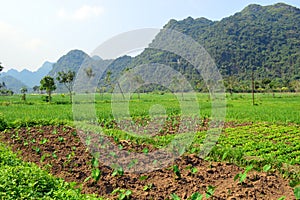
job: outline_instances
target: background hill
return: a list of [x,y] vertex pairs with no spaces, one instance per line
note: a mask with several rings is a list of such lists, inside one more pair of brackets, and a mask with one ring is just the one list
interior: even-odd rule
[[[162,28],[176,30],[190,36],[205,48],[215,61],[224,79],[225,86],[229,92],[250,92],[252,72],[255,80],[255,87],[257,91],[300,91],[300,9],[281,3],[273,5],[263,6],[253,4],[246,7],[242,11],[218,21],[214,21],[204,18],[200,18],[194,19],[190,17],[179,21],[172,19]],[[151,63],[158,63],[167,65],[184,74],[196,91],[206,91],[206,86],[203,81],[201,75],[191,64],[184,59],[171,53],[147,48],[139,55],[135,57],[124,56],[113,60],[103,60],[97,56],[92,57],[80,50],[73,50],[63,56],[54,64],[46,63],[44,68],[33,74],[26,70],[18,73],[12,70],[0,76],[9,75],[21,80],[30,87],[39,83],[40,79],[45,76],[48,69],[48,74],[56,79],[58,71],[63,71],[67,72],[69,70],[77,72],[81,66],[87,66],[99,74],[103,74],[99,79],[98,89],[109,91],[114,87],[118,78],[127,70],[139,65]],[[160,88],[156,86],[151,86],[143,88],[144,91],[152,91]],[[64,86],[58,84],[58,88],[56,92],[65,92]],[[88,80],[81,76],[83,85]],[[109,84],[106,79],[109,73]]]
[[[194,19],[190,17],[181,21],[171,20],[163,27],[167,29],[173,29],[188,35],[205,47],[208,52],[214,59],[225,80],[227,87],[234,87],[235,90],[249,90],[252,71],[254,71],[254,75],[256,80],[256,87],[265,88],[269,87],[276,88],[288,87],[293,91],[293,85],[295,81],[299,81],[300,77],[300,9],[281,3],[269,6],[250,5],[241,11],[220,21],[211,21],[204,18]],[[162,60],[167,54],[162,54],[157,60]],[[170,60],[176,60],[174,56]]]
[[[5,87],[0,89],[0,94],[2,91],[3,90],[10,90],[14,92],[12,93],[20,93],[20,89],[23,87],[29,88],[28,86],[19,80],[11,76],[7,75],[5,76],[0,76],[0,82],[2,86],[3,81],[5,86]],[[30,88],[29,91],[30,93]]]
[[[33,72],[29,71],[30,70],[25,69],[20,72],[16,70],[12,69],[8,70],[8,71],[1,74],[2,79],[4,77],[10,76],[20,81],[29,88],[32,89],[34,86],[39,85],[40,85],[40,81],[43,77],[49,73],[52,68],[53,63],[47,62],[45,62],[37,71]],[[7,86],[10,86],[11,84],[10,82],[6,82]],[[11,80],[11,78],[7,78],[7,80]]]

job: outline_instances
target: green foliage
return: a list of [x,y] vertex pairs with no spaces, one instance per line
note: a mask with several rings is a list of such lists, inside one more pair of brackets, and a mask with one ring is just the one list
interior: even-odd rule
[[253,167],[252,165],[248,166],[247,166],[244,172],[245,173],[241,173],[237,174],[234,178],[234,180],[235,182],[238,178],[240,183],[244,183],[245,180],[249,171],[254,168]]
[[1,112],[0,115],[0,131],[1,131],[5,130],[8,126],[8,125],[3,115],[2,114]]
[[124,175],[124,171],[122,167],[117,165],[115,165],[114,167],[113,165],[114,171],[112,172],[112,176],[117,176],[115,175],[122,176]]
[[295,189],[294,187],[294,194],[296,199],[300,199],[300,187],[296,187]]
[[151,189],[153,185],[152,183],[148,184],[143,187],[144,192],[145,191],[151,190]]
[[56,88],[56,86],[54,80],[51,76],[45,76],[42,80],[41,78],[40,85],[41,83],[40,90],[46,90],[46,91],[48,95],[48,101],[51,102],[51,96],[52,90],[53,92]]
[[130,197],[132,193],[132,192],[131,190],[127,190],[118,188],[116,189],[111,193],[114,194],[118,193],[119,194],[118,199],[119,200],[126,200],[130,199]]
[[178,165],[174,165],[172,166],[173,170],[173,171],[177,178],[180,179],[181,177],[181,175]]
[[63,71],[59,72],[58,73],[57,81],[58,79],[59,83],[63,83],[68,90],[69,91],[70,99],[71,104],[72,102],[72,96],[73,82],[75,77],[75,73],[76,72],[68,70],[70,71],[66,72]]
[[[166,29],[172,29],[192,37],[194,39],[205,48],[215,61],[223,77],[228,92],[251,92],[250,83],[252,70],[254,70],[254,76],[257,81],[256,88],[257,91],[281,91],[281,88],[285,87],[290,91],[296,90],[290,83],[300,75],[299,67],[300,55],[298,52],[300,38],[299,29],[294,27],[300,27],[300,15],[299,9],[294,7],[283,4],[278,4],[271,6],[266,6],[250,5],[242,11],[218,21],[213,21],[203,18],[194,19],[190,17],[180,21],[172,20],[163,27]],[[188,79],[195,90],[200,91],[206,91],[207,89],[201,76],[192,65],[182,58],[169,52],[151,49],[146,49],[144,52],[133,59],[128,68],[143,64],[152,63],[162,63],[167,65],[182,73]],[[151,91],[150,86],[145,91]],[[160,89],[158,85],[155,89]]]
[[268,172],[270,170],[272,166],[269,164],[268,164],[264,166],[263,169],[264,172]]
[[101,172],[100,169],[96,168],[94,168],[93,170],[92,168],[92,171],[91,175],[93,179],[97,182],[98,182],[101,176]]
[[19,159],[7,147],[0,143],[0,198],[3,199],[13,200],[14,199],[79,199],[99,199],[92,195],[85,195],[81,194],[79,189],[74,189],[75,183],[69,183],[65,182],[61,179],[56,178],[50,175],[46,172],[42,170],[37,166],[31,163],[26,163]]
[[173,193],[171,194],[170,195],[171,199],[174,200],[181,200],[179,196],[174,193]]
[[212,197],[215,191],[215,189],[216,187],[210,185],[208,186],[207,187],[206,194],[206,198],[208,198]]
[[197,192],[193,193],[189,199],[192,200],[202,200],[203,199],[203,195]]

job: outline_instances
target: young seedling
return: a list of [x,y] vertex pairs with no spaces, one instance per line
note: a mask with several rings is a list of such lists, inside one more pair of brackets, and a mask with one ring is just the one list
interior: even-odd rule
[[96,168],[95,168],[93,169],[92,170],[92,175],[91,173],[92,178],[96,181],[94,182],[98,182],[100,178],[101,174],[101,173],[100,169]]
[[173,165],[173,171],[179,180],[181,178],[181,174],[179,169],[177,165]]
[[244,182],[246,178],[248,173],[253,167],[252,165],[248,166],[247,166],[244,172],[245,173],[241,173],[237,174],[234,178],[234,180],[235,182],[238,178],[240,183],[244,183]]
[[210,185],[207,187],[206,194],[206,198],[208,198],[212,197],[215,191],[215,189],[216,187]]
[[264,166],[263,169],[264,172],[268,172],[271,168],[271,165],[268,164]]
[[147,155],[149,153],[149,149],[147,148],[145,148],[141,151],[143,151],[143,153]]
[[189,199],[192,200],[202,200],[203,199],[203,195],[197,192],[193,193]]
[[60,136],[59,135],[58,140],[59,142],[63,142],[64,140],[64,138]]
[[131,190],[127,190],[118,188],[114,190],[111,194],[115,194],[117,193],[119,194],[118,199],[119,200],[123,200],[130,199],[130,197],[132,193],[132,192]]
[[52,154],[52,157],[55,159],[59,158],[58,157],[54,151]]
[[173,193],[170,195],[172,200],[181,200],[179,196],[174,193]]
[[139,177],[139,180],[142,181],[148,179],[148,176],[143,176]]
[[143,188],[144,191],[147,191],[151,189],[153,185],[152,183],[145,185]]
[[116,166],[114,169],[113,173],[112,171],[112,176],[117,176],[115,175],[122,176],[124,175],[124,171],[122,167],[120,166]]
[[47,143],[48,139],[44,138],[40,141],[40,145],[41,143],[42,145],[46,143]]

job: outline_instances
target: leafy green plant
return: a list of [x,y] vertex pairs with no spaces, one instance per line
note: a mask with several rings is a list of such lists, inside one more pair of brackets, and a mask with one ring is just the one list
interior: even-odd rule
[[210,185],[207,187],[206,194],[206,198],[208,198],[212,197],[215,191],[215,189],[216,187]]
[[130,199],[131,194],[132,196],[132,192],[131,190],[127,190],[118,188],[114,190],[111,194],[115,194],[117,193],[119,194],[118,199],[119,200],[125,200]]
[[142,175],[144,176],[139,177],[139,180],[142,181],[148,179],[148,176]]
[[92,170],[91,177],[97,182],[98,182],[101,176],[101,172],[100,169],[96,168],[95,168],[93,169]]
[[235,182],[238,178],[240,183],[244,183],[245,180],[249,171],[253,169],[253,166],[251,165],[249,166],[247,166],[244,172],[245,173],[241,173],[237,174],[234,178],[234,180]]
[[55,159],[59,158],[58,157],[56,154],[55,150],[52,154],[52,157]]
[[152,183],[145,185],[143,188],[144,191],[147,191],[151,189],[153,185]]
[[38,154],[42,153],[41,152],[40,148],[35,146],[32,146],[32,149]]
[[141,151],[143,151],[143,153],[147,155],[149,153],[149,149],[147,148],[145,148]]
[[48,156],[49,158],[49,154],[46,153],[42,155],[40,159],[40,162],[44,162],[44,161]]
[[47,143],[48,139],[44,138],[40,141],[40,144],[44,144]]
[[294,194],[296,199],[300,199],[300,187],[296,187],[295,189],[294,187]]
[[122,167],[120,166],[115,166],[114,169],[113,173],[112,171],[112,176],[117,176],[115,175],[122,176],[124,175],[124,171]]
[[64,138],[60,136],[58,138],[59,143],[60,142],[64,142]]
[[203,199],[203,195],[197,192],[193,193],[189,199],[190,200],[202,200]]
[[0,115],[0,131],[1,131],[5,130],[8,126],[8,124],[6,120],[2,114],[1,112]]
[[271,166],[272,165],[268,164],[264,166],[263,169],[264,172],[268,172],[271,168]]
[[181,175],[178,165],[173,165],[172,169],[173,167],[173,171],[177,178],[180,179],[181,177]]

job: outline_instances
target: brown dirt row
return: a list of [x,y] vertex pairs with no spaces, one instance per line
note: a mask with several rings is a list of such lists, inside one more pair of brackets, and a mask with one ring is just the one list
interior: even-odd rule
[[[294,199],[293,190],[289,185],[287,180],[283,179],[278,173],[266,173],[253,171],[249,172],[244,183],[239,183],[239,180],[234,181],[234,176],[239,173],[243,173],[243,169],[229,163],[208,162],[201,159],[195,155],[186,155],[177,159],[167,167],[144,173],[132,173],[126,172],[122,175],[113,176],[113,169],[100,161],[99,166],[101,173],[100,180],[96,182],[92,179],[86,179],[91,175],[92,167],[92,156],[88,148],[82,143],[83,138],[79,136],[80,132],[71,127],[63,126],[45,126],[43,127],[35,127],[15,129],[2,133],[2,141],[10,145],[15,152],[19,152],[23,160],[33,162],[56,176],[64,179],[69,182],[75,181],[81,185],[83,193],[94,193],[112,199],[116,199],[119,194],[111,194],[114,190],[118,188],[132,191],[131,199],[166,199],[170,198],[170,194],[175,193],[183,199],[186,199],[196,192],[205,194],[209,186],[215,187],[212,199],[277,199],[284,196],[288,199]],[[140,146],[127,141],[121,141],[124,149],[141,149]],[[171,166],[177,165],[180,171],[180,178],[174,173]]]

